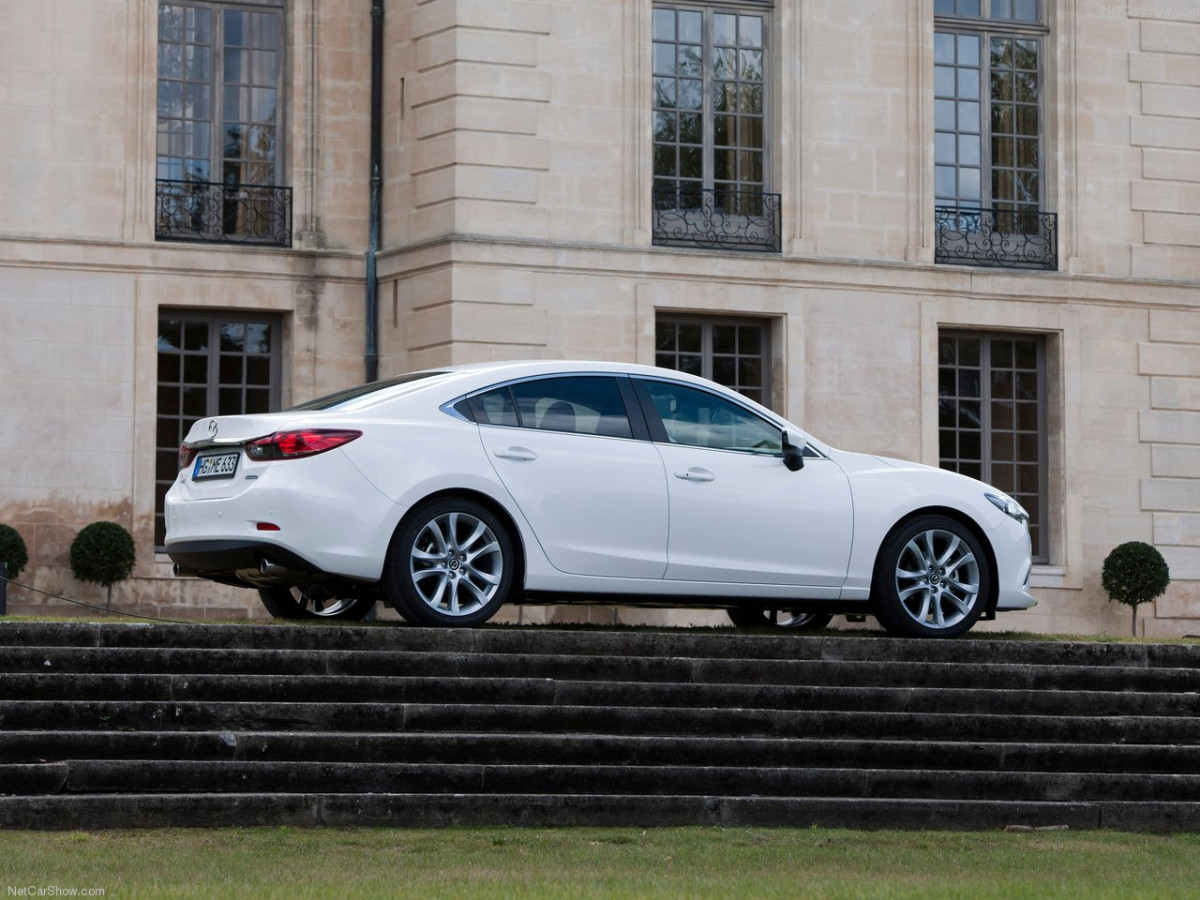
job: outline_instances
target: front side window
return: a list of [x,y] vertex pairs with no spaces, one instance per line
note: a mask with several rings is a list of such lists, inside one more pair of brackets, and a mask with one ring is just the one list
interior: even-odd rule
[[659,244],[779,251],[779,197],[767,192],[768,20],[760,2],[753,7],[696,5],[655,7],[653,13],[653,165],[654,243]]
[[939,454],[941,467],[985,481],[1014,497],[1031,514],[1030,527],[1034,559],[1043,562],[1047,560],[1045,463],[1047,450],[1046,415],[1045,342],[1037,336],[961,334],[945,333],[939,336]]
[[940,0],[935,5],[934,70],[935,182],[938,262],[1057,269],[1056,215],[1046,212],[1045,146],[1043,117],[1046,28],[1041,24],[1039,3],[1032,0]]
[[158,326],[158,363],[156,441],[156,546],[162,547],[165,537],[163,498],[177,476],[179,448],[192,424],[206,416],[269,412],[279,408],[281,326],[278,317],[230,313],[203,313],[188,311],[162,311]]
[[247,241],[291,245],[291,193],[281,184],[283,122],[281,104],[284,70],[282,0],[255,0],[251,2],[165,2],[159,2],[156,237],[161,240]]
[[660,316],[656,323],[656,365],[703,377],[733,389],[759,403],[767,405],[769,395],[769,326],[764,320],[684,316]]
[[770,454],[782,453],[782,429],[748,410],[712,393],[678,383],[643,381],[642,385],[664,429],[666,442],[702,448]]

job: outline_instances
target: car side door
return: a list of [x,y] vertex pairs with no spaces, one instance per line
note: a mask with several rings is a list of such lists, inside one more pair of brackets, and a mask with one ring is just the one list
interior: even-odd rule
[[634,380],[654,442],[664,462],[670,509],[667,580],[731,583],[805,585],[811,598],[836,598],[846,576],[853,534],[853,510],[848,478],[833,460],[809,450],[803,468],[793,472],[784,464],[783,429],[751,409],[706,389],[677,382],[639,378]]
[[666,481],[660,456],[650,441],[628,378],[605,375],[574,375],[531,379],[496,387],[468,399],[491,465],[525,516],[551,564],[561,572],[579,575],[661,579],[665,571],[668,511]]

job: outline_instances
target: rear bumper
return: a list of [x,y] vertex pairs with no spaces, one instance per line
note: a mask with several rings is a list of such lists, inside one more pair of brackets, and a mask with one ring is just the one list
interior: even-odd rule
[[167,554],[179,569],[179,574],[211,578],[221,577],[225,579],[244,580],[238,573],[260,572],[264,563],[300,572],[320,574],[319,568],[292,551],[267,542],[238,540],[198,540],[171,544],[166,549]]

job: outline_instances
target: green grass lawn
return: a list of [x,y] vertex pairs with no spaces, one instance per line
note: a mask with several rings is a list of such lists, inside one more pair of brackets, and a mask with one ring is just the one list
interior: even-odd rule
[[869,832],[780,829],[532,829],[498,828],[432,830],[241,828],[208,830],[170,829],[88,832],[0,832],[0,897],[70,896],[69,892],[102,889],[106,898],[211,897],[264,898],[484,897],[507,898],[894,898],[1193,898],[1200,895],[1200,835],[1157,835],[1052,831],[1027,833]]

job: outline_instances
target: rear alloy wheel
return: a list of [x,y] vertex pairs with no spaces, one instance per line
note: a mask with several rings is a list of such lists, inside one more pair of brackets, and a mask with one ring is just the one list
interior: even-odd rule
[[925,516],[909,522],[892,533],[884,542],[877,567],[873,592],[877,618],[891,634],[907,637],[956,637],[968,631],[984,612],[991,584],[991,575],[986,557],[976,537],[961,523],[943,516]]
[[293,620],[324,619],[358,621],[365,618],[373,610],[375,601],[362,598],[338,598],[319,585],[301,585],[290,587],[260,587],[258,593],[265,608],[275,618]]
[[742,628],[776,628],[798,630],[818,630],[827,626],[832,619],[831,615],[807,612],[788,608],[739,607],[727,610],[728,617],[735,626]]
[[473,626],[489,620],[507,600],[515,578],[516,556],[509,533],[497,516],[480,504],[466,499],[446,498],[419,508],[394,540],[388,556],[385,586],[388,597],[403,617],[414,624],[433,626]]

